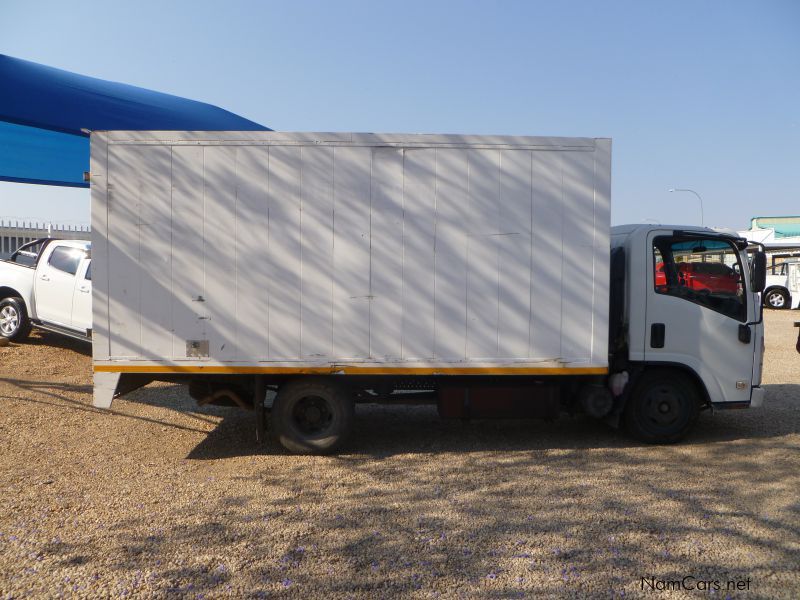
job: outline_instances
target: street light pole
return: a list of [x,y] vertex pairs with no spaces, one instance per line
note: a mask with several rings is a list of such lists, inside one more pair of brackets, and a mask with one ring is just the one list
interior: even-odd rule
[[667,191],[672,192],[689,192],[695,195],[698,199],[700,203],[701,219],[701,226],[704,226],[704,220],[703,201],[701,196],[695,191],[691,189],[681,188],[672,188]]

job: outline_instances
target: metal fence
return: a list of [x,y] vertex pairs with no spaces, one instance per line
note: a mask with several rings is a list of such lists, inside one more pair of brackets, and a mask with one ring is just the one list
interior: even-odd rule
[[35,239],[49,237],[59,239],[82,239],[89,240],[91,236],[91,228],[87,225],[71,225],[51,223],[0,220],[0,258],[6,258],[20,246]]

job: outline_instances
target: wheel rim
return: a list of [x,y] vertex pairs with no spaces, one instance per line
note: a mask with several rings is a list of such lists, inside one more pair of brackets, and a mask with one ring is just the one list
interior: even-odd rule
[[317,396],[305,396],[297,401],[292,411],[292,417],[293,425],[301,432],[306,435],[312,435],[321,433],[327,430],[331,425],[333,421],[333,414],[330,403],[324,398]]
[[673,428],[686,418],[687,399],[683,393],[673,386],[665,383],[654,387],[647,393],[642,404],[642,415],[651,428],[658,430],[667,430]]
[[768,297],[768,303],[771,307],[776,308],[781,308],[785,305],[785,300],[782,294],[778,293],[771,293]]
[[8,336],[12,335],[17,329],[19,325],[19,312],[12,306],[5,306],[0,311],[0,331],[3,335]]

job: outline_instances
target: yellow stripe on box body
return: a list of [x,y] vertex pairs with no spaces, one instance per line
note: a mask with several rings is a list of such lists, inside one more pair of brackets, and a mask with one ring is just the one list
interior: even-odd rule
[[426,368],[339,366],[311,367],[223,366],[171,365],[131,365],[102,364],[94,366],[94,372],[140,373],[184,374],[310,374],[365,375],[608,375],[608,369],[604,367],[456,367]]

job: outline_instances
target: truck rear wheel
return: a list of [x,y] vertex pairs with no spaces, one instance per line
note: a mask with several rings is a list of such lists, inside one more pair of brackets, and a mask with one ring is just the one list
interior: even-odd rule
[[0,335],[12,341],[18,342],[27,338],[31,330],[31,324],[27,314],[24,301],[18,297],[11,297],[0,300]]
[[351,432],[354,418],[354,400],[343,387],[326,379],[310,378],[306,380],[296,380],[283,385],[279,390],[272,407],[271,420],[274,434],[283,447],[294,453],[301,454],[325,454],[333,452],[345,441]]
[[637,439],[646,443],[659,444],[675,443],[683,438],[691,429],[699,415],[700,399],[696,386],[683,372],[665,369],[645,372],[638,381],[625,407],[625,422],[628,432]]

